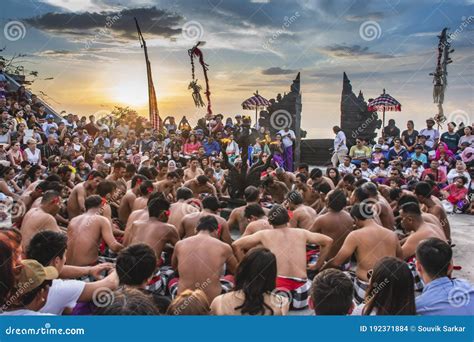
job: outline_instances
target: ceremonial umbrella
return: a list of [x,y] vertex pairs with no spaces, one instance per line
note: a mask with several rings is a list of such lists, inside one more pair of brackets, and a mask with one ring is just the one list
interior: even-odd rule
[[395,99],[385,92],[385,89],[383,89],[383,93],[375,99],[369,100],[368,107],[368,111],[378,111],[383,110],[382,129],[382,136],[384,136],[385,118],[385,111],[401,111],[401,104]]
[[266,107],[270,106],[271,104],[268,100],[259,95],[257,90],[252,97],[249,98],[242,103],[242,108],[245,110],[251,110],[255,109],[255,119],[256,125],[258,122],[258,116],[257,118],[259,108]]

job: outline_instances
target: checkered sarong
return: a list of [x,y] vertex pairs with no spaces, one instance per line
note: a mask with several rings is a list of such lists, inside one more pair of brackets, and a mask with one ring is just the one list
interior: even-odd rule
[[310,279],[306,279],[293,277],[278,276],[276,286],[277,294],[281,295],[291,300],[291,304],[290,308],[296,310],[303,309],[308,306],[308,302],[309,292],[311,288],[312,282]]
[[424,287],[424,284],[416,269],[415,260],[416,262],[415,258],[413,258],[408,261],[407,263],[409,268],[413,276],[414,280],[414,285],[415,291],[422,291]]
[[[224,294],[230,292],[234,287],[234,281],[230,279],[234,277],[230,276],[220,277],[220,283],[222,290],[221,294]],[[176,297],[178,289],[179,282],[179,278],[175,277],[177,278],[170,279],[168,283],[168,290],[171,297],[173,299]]]
[[152,278],[148,283],[146,287],[147,290],[156,294],[162,295],[166,294],[167,285],[169,280],[171,279],[175,272],[170,266],[164,266],[157,268]]
[[357,304],[359,304],[363,303],[365,298],[366,292],[369,286],[369,283],[361,280],[359,279],[354,271],[346,271],[345,274],[348,275],[353,283],[354,289],[354,298]]

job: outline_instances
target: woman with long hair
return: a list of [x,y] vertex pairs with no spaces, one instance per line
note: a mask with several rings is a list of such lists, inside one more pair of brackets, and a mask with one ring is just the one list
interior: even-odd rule
[[20,188],[14,180],[15,176],[15,169],[12,167],[7,167],[0,165],[0,192],[7,196],[17,199],[22,192]]
[[10,166],[11,166],[17,170],[21,170],[21,163],[25,160],[21,149],[21,145],[19,141],[14,141],[16,142],[13,142],[10,149],[7,153],[7,155],[10,161]]
[[200,147],[201,147],[201,143],[196,139],[196,135],[193,133],[191,133],[183,146],[183,151],[184,155],[195,155],[197,154]]
[[289,301],[285,297],[275,294],[277,270],[276,259],[274,254],[269,250],[265,248],[254,248],[248,252],[239,265],[235,275],[235,286],[234,291],[219,296],[214,299],[211,305],[211,313],[215,315],[286,315],[289,309]]
[[8,299],[11,291],[16,286],[16,281],[21,270],[21,257],[22,253],[21,240],[22,237],[20,231],[14,228],[0,228],[0,306],[3,306]]
[[[362,311],[362,315],[416,315],[416,311],[414,289],[414,283],[413,276],[406,262],[394,257],[384,257],[376,263],[371,273],[369,286],[367,290]],[[357,307],[356,311],[360,312],[361,307]]]
[[341,179],[341,177],[337,168],[333,167],[331,167],[326,170],[326,176],[331,179],[334,185],[337,186],[339,183]]

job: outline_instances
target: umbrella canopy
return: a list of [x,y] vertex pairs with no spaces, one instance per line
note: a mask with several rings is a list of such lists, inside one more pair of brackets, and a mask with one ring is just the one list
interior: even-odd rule
[[259,95],[257,90],[257,92],[253,96],[245,100],[242,104],[242,108],[245,110],[251,110],[256,109],[260,107],[266,107],[272,104],[266,99]]
[[368,110],[371,111],[401,111],[401,104],[395,99],[391,96],[389,94],[385,93],[385,89],[384,89],[382,94],[378,97],[377,98],[370,101],[369,100],[368,106]]

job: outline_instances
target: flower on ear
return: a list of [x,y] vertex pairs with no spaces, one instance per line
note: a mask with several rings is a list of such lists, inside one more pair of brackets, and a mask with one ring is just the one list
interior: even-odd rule
[[154,189],[152,186],[151,186],[147,188],[147,192],[150,193],[152,193]]

